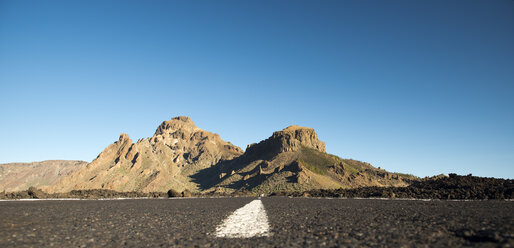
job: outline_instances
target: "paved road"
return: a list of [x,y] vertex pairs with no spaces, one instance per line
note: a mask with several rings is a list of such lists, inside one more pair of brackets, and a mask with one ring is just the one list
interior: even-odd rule
[[[352,199],[316,199],[272,197],[259,200],[255,198],[178,199],[96,200],[52,201],[0,201],[0,247],[116,247],[123,246],[136,247],[183,246],[216,247],[268,247],[303,246],[324,247],[344,246],[413,247],[428,246],[447,247],[451,246],[514,247],[514,202],[498,201],[480,201],[466,202]],[[270,229],[263,228],[261,233],[248,238],[218,238],[220,230],[235,222],[236,215],[264,219]],[[265,209],[266,217],[262,217],[261,206]]]

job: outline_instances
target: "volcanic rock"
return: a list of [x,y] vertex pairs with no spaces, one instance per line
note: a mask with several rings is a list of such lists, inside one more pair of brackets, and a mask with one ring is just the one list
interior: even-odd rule
[[215,165],[221,161],[228,160],[241,155],[243,151],[229,142],[223,141],[220,136],[198,128],[189,117],[180,116],[164,122],[159,126],[153,136],[133,143],[127,134],[121,134],[118,140],[103,150],[97,158],[84,168],[61,180],[54,185],[41,188],[45,191],[50,193],[84,189],[107,189],[122,192],[140,191],[145,192],[165,192],[172,188],[181,191],[186,189],[196,191],[196,185],[189,176],[201,170]]
[[261,157],[273,157],[284,152],[294,152],[299,150],[304,147],[311,148],[324,153],[326,152],[325,143],[319,140],[317,135],[314,130],[315,129],[293,125],[279,131],[274,132],[272,136],[265,140],[257,144],[253,144],[247,147],[245,154],[246,156]]
[[[408,187],[379,187],[375,186],[350,189],[315,189],[308,192],[313,196],[318,197],[346,197],[351,198],[356,197],[367,198],[371,197],[390,198],[408,198],[431,199],[438,199],[447,200],[451,199],[470,200],[480,200],[493,199],[497,200],[510,199],[514,199],[514,180],[508,179],[477,177],[469,175],[461,176],[453,173],[448,176],[440,175],[412,182]],[[300,194],[278,193],[276,194],[285,195],[300,196]]]
[[180,193],[172,189],[169,189],[167,193],[168,197],[172,198],[173,197],[180,197],[181,195]]
[[229,193],[236,191],[249,191],[260,194],[281,191],[302,191],[314,189],[325,189],[352,188],[364,186],[406,186],[412,180],[418,180],[414,176],[392,173],[374,167],[368,163],[358,161],[350,159],[343,159],[326,153],[325,143],[319,140],[315,131],[311,128],[296,126],[292,125],[282,130],[274,132],[272,136],[256,144],[249,145],[243,155],[230,160],[220,162],[217,166],[201,171],[192,177],[200,184],[202,190],[209,192],[215,189]]

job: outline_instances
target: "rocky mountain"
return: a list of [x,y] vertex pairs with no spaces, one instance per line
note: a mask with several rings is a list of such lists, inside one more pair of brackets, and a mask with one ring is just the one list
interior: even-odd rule
[[54,160],[47,160],[47,161],[27,163],[16,163],[0,164],[0,191],[11,192],[26,190],[30,187],[35,187],[54,184],[61,178],[65,177],[82,168],[88,163],[84,161]]
[[204,191],[230,192],[243,190],[258,193],[268,193],[282,191],[301,191],[317,189],[354,188],[364,186],[406,186],[413,180],[418,180],[413,176],[389,172],[373,167],[371,164],[350,159],[344,159],[326,153],[325,143],[319,140],[314,129],[296,126],[291,126],[280,131],[274,132],[272,136],[257,144],[249,145],[244,154],[231,160],[223,161],[216,166],[205,169],[193,176]]
[[186,190],[194,192],[209,193],[213,192],[226,193],[241,192],[268,193],[284,191],[303,191],[315,189],[328,189],[351,188],[366,186],[407,186],[411,182],[418,179],[409,175],[388,172],[379,168],[375,168],[371,164],[350,159],[344,159],[326,153],[325,143],[319,140],[314,129],[297,126],[290,126],[280,131],[274,132],[272,136],[256,144],[249,145],[244,153],[240,148],[222,140],[218,135],[198,128],[189,117],[176,117],[168,121],[164,121],[157,129],[152,137],[133,142],[127,134],[121,134],[118,140],[103,150],[95,160],[53,183],[39,188],[47,193],[62,193],[74,190],[88,190],[93,189],[112,190],[120,192],[166,192],[171,189],[178,192]]
[[165,192],[172,188],[178,191],[187,190],[197,191],[197,183],[193,182],[191,176],[199,171],[216,165],[223,161],[230,160],[241,155],[243,150],[221,139],[219,135],[205,131],[197,127],[190,118],[181,116],[162,123],[157,129],[153,137],[141,139],[134,143],[127,134],[121,134],[119,140],[110,145],[101,152],[96,159],[86,166],[51,186],[41,187],[43,191],[50,193],[68,192],[72,190],[91,189],[106,189],[124,192],[134,191],[145,192]]

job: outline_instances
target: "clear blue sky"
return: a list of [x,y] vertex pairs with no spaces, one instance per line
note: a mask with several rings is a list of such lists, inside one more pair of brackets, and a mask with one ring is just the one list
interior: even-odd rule
[[454,172],[461,174],[514,178],[514,0],[370,1],[77,1],[0,1],[0,163],[54,159],[77,159],[91,161],[124,131],[134,140],[150,137],[161,122],[177,115],[190,116],[200,128],[220,134],[222,138],[242,147],[269,137],[273,132],[294,124],[315,128],[321,140],[326,142],[328,152],[346,158],[358,159],[389,170],[423,176]]

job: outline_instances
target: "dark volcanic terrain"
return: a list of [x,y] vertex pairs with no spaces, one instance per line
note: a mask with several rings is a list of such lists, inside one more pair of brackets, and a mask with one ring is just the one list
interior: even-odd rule
[[455,246],[504,247],[514,246],[514,201],[442,201],[354,199],[327,199],[272,197],[262,199],[271,229],[271,237],[240,239],[216,238],[213,233],[225,217],[256,198],[195,198],[116,200],[80,200],[0,201],[0,247],[120,247],[151,247],[166,246],[189,247],[254,247],[345,246],[412,247],[416,246],[445,247]]

